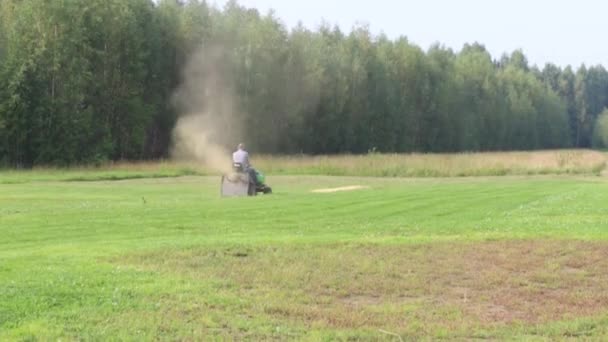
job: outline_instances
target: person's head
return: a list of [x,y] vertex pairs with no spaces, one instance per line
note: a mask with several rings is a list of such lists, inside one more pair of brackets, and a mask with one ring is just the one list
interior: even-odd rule
[[245,145],[243,143],[239,143],[237,149],[239,150],[243,150],[245,149]]

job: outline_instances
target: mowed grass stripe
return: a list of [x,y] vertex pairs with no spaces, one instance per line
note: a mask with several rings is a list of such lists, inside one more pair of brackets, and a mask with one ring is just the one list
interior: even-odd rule
[[[534,231],[522,224],[518,230],[531,236],[551,234],[550,222],[539,221],[539,215],[557,216],[555,224],[571,215],[584,216],[586,222],[604,224],[603,220],[595,216],[605,213],[600,203],[607,197],[602,190],[608,186],[602,182],[542,179],[481,181],[436,183],[394,182],[379,181],[378,186],[368,190],[331,194],[310,194],[302,187],[267,198],[223,200],[216,194],[216,178],[199,178],[184,184],[150,184],[146,182],[90,184],[81,184],[55,183],[46,185],[7,185],[13,194],[10,201],[3,201],[4,207],[0,219],[5,233],[0,238],[0,243],[16,247],[20,242],[47,243],[54,241],[71,241],[86,242],[88,236],[93,242],[97,238],[113,240],[125,238],[159,238],[183,235],[201,235],[197,240],[219,238],[232,232],[251,232],[252,238],[259,238],[305,232],[351,237],[370,228],[368,224],[373,220],[375,233],[414,226],[424,228],[430,234],[452,230],[451,234],[469,232],[484,233],[485,221],[492,220],[492,232],[502,226],[512,228],[515,223],[528,221],[543,225],[542,231]],[[284,187],[289,183],[289,178],[281,178]],[[526,211],[532,211],[533,217],[526,215]],[[22,199],[19,193],[29,193]]]
[[[80,183],[46,182],[3,185],[0,194],[0,317],[0,340],[27,339],[91,339],[95,340],[190,339],[374,339],[386,337],[377,330],[395,331],[407,338],[456,338],[578,334],[595,325],[594,336],[605,336],[601,315],[606,312],[602,272],[608,228],[606,209],[608,184],[600,178],[579,179],[558,177],[442,179],[392,179],[312,177],[268,177],[277,194],[264,198],[220,199],[218,177],[187,177],[183,178]],[[504,293],[524,297],[532,304],[543,290],[552,296],[547,305],[529,306],[502,300]],[[311,190],[361,184],[371,189],[331,194],[311,194]],[[583,316],[579,323],[551,323],[556,320],[571,320],[566,311]],[[522,268],[530,261],[535,263],[530,274]],[[477,283],[472,277],[484,270],[482,281]],[[583,296],[593,304],[577,306]],[[467,290],[468,303],[460,302]],[[558,308],[557,301],[570,304]]]

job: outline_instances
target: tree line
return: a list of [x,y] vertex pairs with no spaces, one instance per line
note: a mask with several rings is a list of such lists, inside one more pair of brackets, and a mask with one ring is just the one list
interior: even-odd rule
[[363,25],[346,32],[326,24],[313,31],[299,25],[289,31],[273,13],[263,14],[232,1],[220,9],[199,0],[1,0],[0,5],[0,164],[7,166],[66,165],[114,160],[142,160],[168,157],[172,142],[172,130],[179,116],[172,95],[183,79],[182,69],[192,55],[201,50],[221,48],[222,74],[234,95],[233,105],[244,128],[242,138],[255,153],[318,154],[384,152],[443,152],[521,150],[601,146],[608,141],[608,112],[602,113],[608,105],[608,73],[603,66],[558,67],[550,63],[541,68],[529,64],[522,50],[494,59],[482,44],[467,44],[458,52],[438,44],[425,51],[404,37],[395,39],[373,34]]

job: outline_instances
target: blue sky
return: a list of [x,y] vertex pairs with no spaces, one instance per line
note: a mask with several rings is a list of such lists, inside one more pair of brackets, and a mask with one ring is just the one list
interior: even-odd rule
[[[562,66],[584,64],[589,65],[602,64],[608,67],[608,40],[604,34],[608,28],[608,1],[594,0],[502,0],[375,0],[371,1],[347,0],[238,0],[241,5],[258,8],[263,14],[274,8],[277,15],[289,28],[301,21],[307,27],[314,29],[324,20],[332,24],[338,24],[343,30],[349,30],[357,23],[368,23],[374,33],[384,32],[390,37],[407,36],[409,40],[425,49],[435,42],[439,42],[457,51],[467,42],[481,42],[497,58],[505,52],[522,49],[532,64],[544,65],[547,61]],[[221,7],[227,0],[209,0]]]

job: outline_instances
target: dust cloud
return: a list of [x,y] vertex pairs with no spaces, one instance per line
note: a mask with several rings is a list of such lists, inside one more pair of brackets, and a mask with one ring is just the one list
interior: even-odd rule
[[175,160],[201,163],[205,167],[217,172],[225,173],[231,170],[231,148],[240,142],[241,128],[238,118],[238,105],[230,70],[226,52],[221,48],[206,48],[199,51],[191,57],[183,69],[182,83],[175,92],[173,98],[173,104],[178,112],[178,120],[173,131],[173,144],[170,156]]

